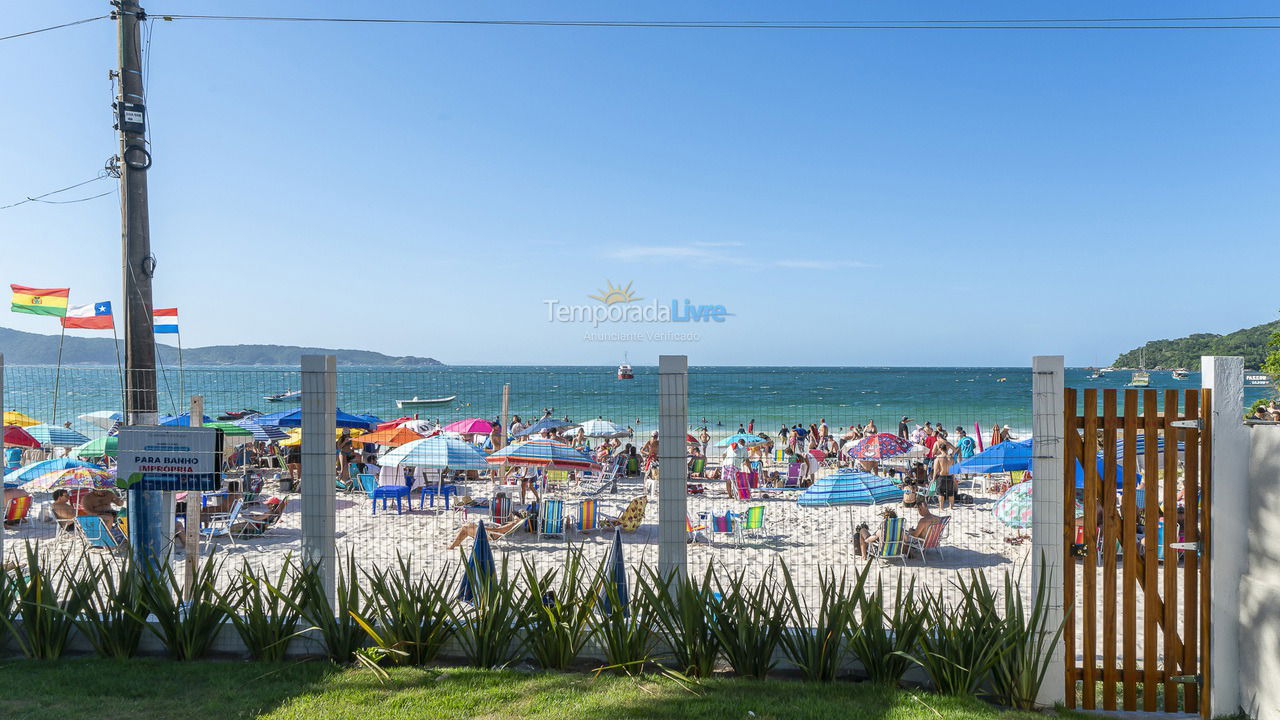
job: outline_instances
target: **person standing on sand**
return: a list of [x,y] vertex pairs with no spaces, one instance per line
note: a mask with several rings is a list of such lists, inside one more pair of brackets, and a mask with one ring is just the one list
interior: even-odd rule
[[747,433],[750,434],[754,433],[754,417],[749,422],[747,426]]
[[711,439],[707,428],[703,425],[697,437],[699,443],[701,447],[701,452],[704,457],[706,456],[708,451],[710,440]]
[[956,445],[958,456],[961,460],[966,459],[973,456],[976,448],[976,443],[972,438],[967,435],[963,428],[958,426],[956,429],[957,435]]
[[910,442],[908,423],[910,419],[908,416],[903,416],[898,425],[898,430],[897,434],[900,440],[904,442]]
[[951,455],[952,447],[945,439],[938,439],[934,447],[933,477],[940,500],[940,510],[953,509],[958,487],[954,476],[951,472],[952,459]]

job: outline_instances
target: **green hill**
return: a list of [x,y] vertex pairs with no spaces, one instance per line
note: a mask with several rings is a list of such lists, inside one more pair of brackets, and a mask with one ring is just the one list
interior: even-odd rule
[[[389,356],[373,351],[332,349],[271,345],[230,345],[186,348],[183,353],[186,366],[217,365],[259,365],[282,366],[298,365],[303,354],[334,354],[339,365],[420,367],[442,365],[439,361],[429,357]],[[0,352],[4,352],[6,364],[14,365],[53,365],[57,362],[59,337],[21,331],[0,327]],[[68,335],[63,346],[62,361],[64,365],[90,364],[115,366],[116,362],[116,346],[111,338],[88,338]],[[161,360],[167,365],[176,366],[178,360],[176,347],[158,344]]]
[[1273,333],[1280,332],[1280,320],[1268,323],[1222,335],[1211,333],[1199,333],[1172,340],[1166,339],[1149,341],[1143,346],[1120,355],[1112,364],[1116,367],[1138,367],[1141,359],[1140,351],[1145,350],[1145,363],[1148,368],[1160,367],[1168,369],[1185,368],[1198,371],[1201,355],[1242,356],[1248,369],[1261,367],[1269,351],[1267,344]]

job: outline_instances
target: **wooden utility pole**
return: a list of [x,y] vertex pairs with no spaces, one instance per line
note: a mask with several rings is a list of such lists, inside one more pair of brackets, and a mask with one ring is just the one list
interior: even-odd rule
[[[198,573],[200,532],[202,510],[201,493],[189,489],[186,495],[186,517],[184,527],[184,551],[186,560],[184,570],[184,599],[189,602],[192,598],[196,578]],[[189,420],[190,427],[203,427],[204,407],[204,397],[196,395],[191,397]]]
[[[120,192],[122,203],[122,275],[124,299],[126,403],[125,423],[131,425],[153,425],[157,422],[156,353],[152,321],[152,278],[156,264],[150,250],[147,175],[152,160],[146,141],[146,113],[140,39],[140,25],[146,17],[137,0],[115,0],[119,59],[119,94],[116,99],[116,118],[120,141]],[[128,500],[131,540],[135,559],[148,566],[158,561],[167,543],[164,528],[155,526],[154,513],[162,510],[147,505],[163,503],[161,494],[130,487]]]

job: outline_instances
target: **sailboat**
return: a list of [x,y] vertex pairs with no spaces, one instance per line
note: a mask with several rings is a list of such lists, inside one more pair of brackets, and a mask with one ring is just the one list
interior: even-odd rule
[[1145,349],[1140,351],[1140,369],[1133,372],[1130,381],[1127,386],[1130,387],[1148,387],[1150,383],[1150,376],[1145,367]]

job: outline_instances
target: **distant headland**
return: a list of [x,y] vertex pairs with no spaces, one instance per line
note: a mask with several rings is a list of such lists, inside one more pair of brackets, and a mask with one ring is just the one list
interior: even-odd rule
[[1145,356],[1146,368],[1179,369],[1198,370],[1201,355],[1242,356],[1247,368],[1260,368],[1270,351],[1267,345],[1273,334],[1280,332],[1280,321],[1274,321],[1222,335],[1211,333],[1197,333],[1181,338],[1148,341],[1145,345],[1120,355],[1113,363],[1114,367],[1139,367]]

